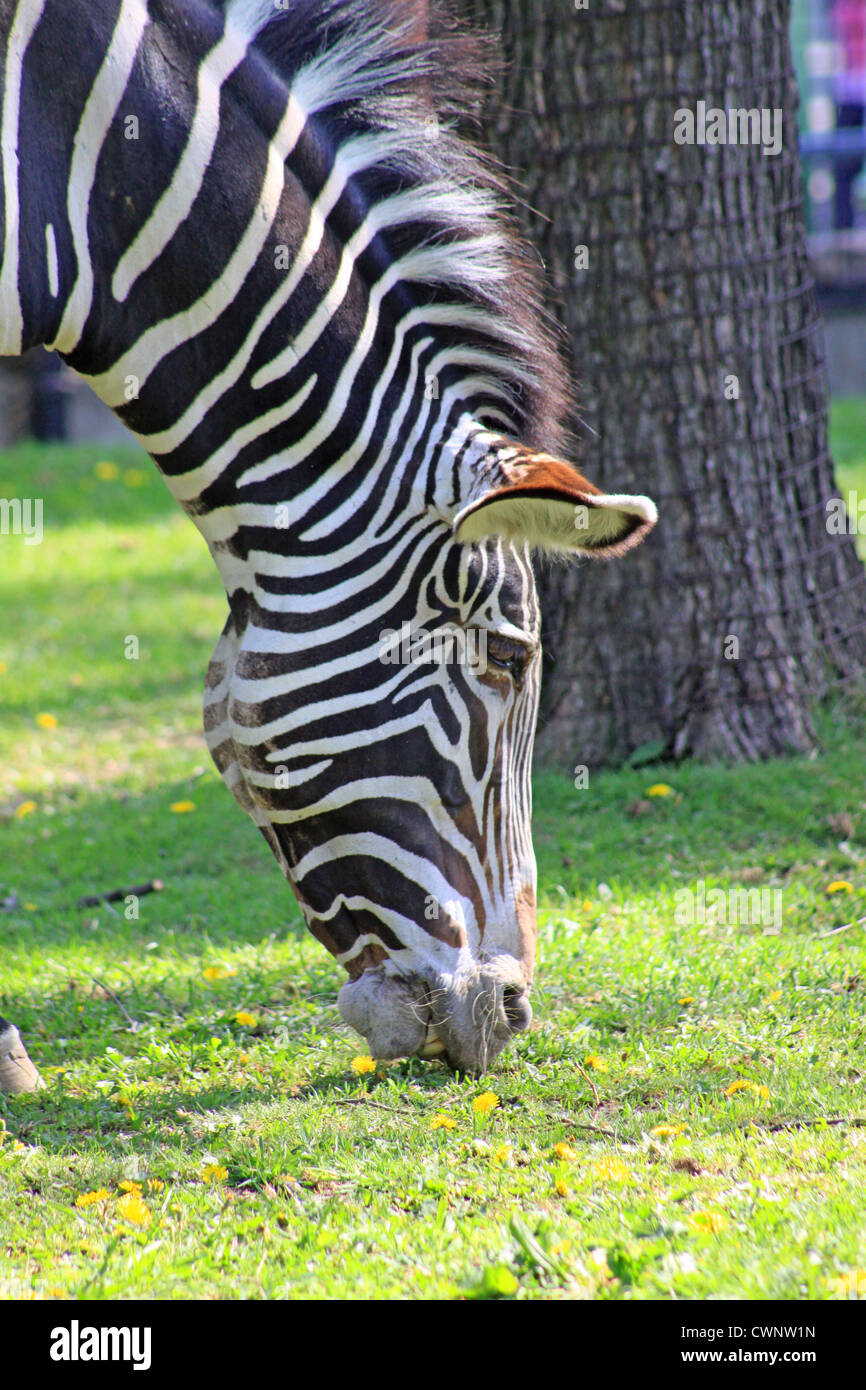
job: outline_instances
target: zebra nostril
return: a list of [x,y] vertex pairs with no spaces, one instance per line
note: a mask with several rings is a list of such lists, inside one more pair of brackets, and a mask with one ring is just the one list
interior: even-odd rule
[[526,993],[515,986],[506,986],[503,992],[503,1007],[508,1024],[512,1032],[518,1032],[527,1031],[532,1021],[532,1008]]

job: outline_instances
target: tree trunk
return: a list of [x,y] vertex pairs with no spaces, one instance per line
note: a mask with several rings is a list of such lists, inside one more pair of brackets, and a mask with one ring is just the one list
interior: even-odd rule
[[[499,32],[507,64],[483,114],[487,142],[525,188],[524,229],[546,264],[551,307],[567,329],[577,390],[581,468],[608,492],[646,492],[659,503],[660,525],[639,552],[607,566],[554,569],[541,574],[547,664],[538,739],[540,757],[567,766],[620,760],[643,745],[659,742],[673,756],[759,758],[811,746],[813,703],[839,681],[861,685],[866,667],[866,578],[851,536],[828,533],[827,502],[836,495],[828,443],[822,334],[804,249],[803,201],[786,0],[590,0],[585,11],[566,0],[462,0],[463,12]],[[772,144],[772,113],[781,107],[782,150],[765,154],[761,144],[680,144],[674,140],[678,109],[696,112],[699,100],[709,108],[766,108]]]

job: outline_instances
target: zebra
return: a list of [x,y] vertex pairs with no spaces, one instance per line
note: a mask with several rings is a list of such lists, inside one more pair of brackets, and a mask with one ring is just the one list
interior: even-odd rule
[[[457,1070],[478,1075],[532,1018],[536,877],[531,837],[530,765],[539,690],[540,622],[531,552],[611,558],[639,544],[657,520],[648,497],[604,493],[567,462],[570,389],[530,255],[512,225],[507,179],[461,133],[485,74],[483,51],[446,10],[425,0],[1,0],[3,253],[0,275],[0,355],[47,345],[87,381],[138,439],[209,546],[227,595],[228,616],[206,673],[203,728],[223,781],[264,836],[294,892],[310,931],[347,971],[338,1009],[378,1058],[438,1057]],[[383,660],[383,634],[447,630],[483,639],[485,662]],[[16,1029],[0,1020],[0,1087],[21,1091],[41,1084]]]

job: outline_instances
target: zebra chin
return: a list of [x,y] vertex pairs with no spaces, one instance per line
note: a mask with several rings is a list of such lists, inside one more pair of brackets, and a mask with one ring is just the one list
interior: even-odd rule
[[383,1061],[418,1055],[443,1061],[455,1070],[479,1076],[518,1033],[528,1029],[533,1019],[527,986],[514,962],[493,961],[456,975],[427,980],[415,975],[389,974],[383,966],[372,967],[343,986],[337,999],[342,1019],[366,1040],[372,1056]]

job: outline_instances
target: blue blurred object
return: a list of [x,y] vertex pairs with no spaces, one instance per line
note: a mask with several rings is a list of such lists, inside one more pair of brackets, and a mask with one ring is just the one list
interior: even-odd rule
[[866,0],[794,0],[792,19],[792,41],[800,92],[800,148],[805,164],[809,230],[822,248],[866,240],[866,191],[863,175],[866,158]]

